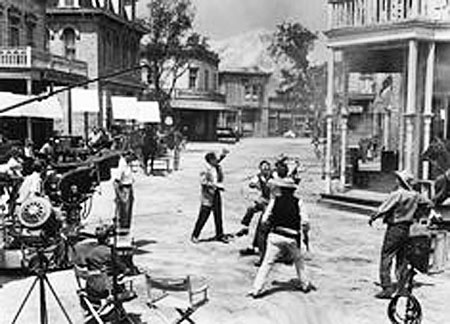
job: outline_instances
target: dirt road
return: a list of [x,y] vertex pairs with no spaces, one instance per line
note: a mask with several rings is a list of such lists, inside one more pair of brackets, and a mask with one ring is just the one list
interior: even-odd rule
[[[358,324],[387,323],[386,310],[387,302],[372,298],[378,288],[373,284],[377,279],[379,250],[384,229],[380,224],[370,229],[365,216],[332,209],[317,203],[318,195],[324,186],[320,176],[320,166],[313,152],[309,139],[246,139],[240,143],[228,147],[232,153],[222,162],[225,172],[224,215],[225,231],[232,234],[240,228],[239,224],[251,195],[246,188],[246,179],[254,173],[261,158],[273,161],[279,154],[284,153],[291,157],[298,157],[306,168],[301,181],[301,190],[310,211],[312,224],[311,247],[307,264],[318,291],[307,294],[270,283],[274,280],[285,284],[296,276],[293,267],[280,265],[273,271],[268,288],[271,293],[262,299],[254,300],[246,296],[255,274],[254,257],[240,257],[238,251],[249,243],[250,237],[239,238],[228,244],[213,242],[204,242],[194,245],[189,239],[199,209],[199,183],[198,174],[205,153],[210,150],[218,151],[225,145],[190,143],[182,156],[181,170],[164,177],[147,177],[139,175],[135,187],[136,202],[133,229],[133,235],[139,247],[134,263],[158,275],[179,275],[190,274],[206,277],[210,287],[210,301],[193,316],[200,323],[253,323]],[[416,279],[424,285],[414,291],[424,307],[424,324],[446,323],[450,321],[450,309],[444,306],[450,296],[450,276],[445,273],[431,277],[422,276]],[[108,222],[113,212],[111,184],[106,183],[102,185],[102,192],[95,200],[90,226],[99,222]],[[130,311],[140,315],[141,323],[159,323],[145,304],[145,284],[142,276],[135,279],[139,298],[128,305]],[[14,295],[8,283],[0,291],[1,312],[0,323],[10,323],[3,307],[10,299],[1,297]],[[201,237],[205,239],[214,235],[212,219],[205,227]]]

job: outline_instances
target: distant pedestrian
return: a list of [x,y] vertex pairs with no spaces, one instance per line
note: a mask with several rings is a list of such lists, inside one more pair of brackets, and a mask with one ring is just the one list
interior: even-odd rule
[[216,235],[215,236],[215,240],[225,243],[229,243],[225,235],[224,236],[222,213],[222,206],[221,193],[224,189],[223,184],[223,172],[220,165],[221,160],[226,156],[226,152],[224,153],[218,158],[214,152],[210,152],[205,155],[205,162],[204,167],[200,174],[201,188],[201,204],[199,214],[191,236],[191,241],[194,243],[198,243],[200,234],[209,217],[210,213],[212,212],[214,216],[215,228]]
[[116,210],[116,214],[118,225],[117,231],[119,235],[126,235],[129,233],[131,225],[134,199],[133,187],[134,179],[131,167],[131,162],[136,159],[132,152],[127,152],[120,158],[118,168],[114,178],[114,182]]
[[419,208],[432,208],[432,202],[413,189],[414,181],[413,175],[407,170],[395,172],[398,188],[389,195],[369,221],[369,226],[377,219],[382,217],[387,226],[381,250],[381,256],[379,269],[380,283],[383,290],[375,295],[376,298],[388,299],[391,298],[395,291],[395,287],[391,284],[391,269],[394,256],[396,259],[396,269],[397,279],[401,279],[405,270],[405,250],[409,237],[409,232],[410,226],[417,217]]
[[302,200],[294,195],[297,186],[293,180],[288,177],[273,179],[272,184],[278,187],[279,191],[278,195],[272,198],[263,216],[263,222],[268,222],[270,230],[268,238],[265,256],[254,281],[252,291],[248,294],[255,298],[261,297],[263,292],[263,287],[267,277],[280,255],[288,254],[293,260],[299,282],[297,287],[304,292],[308,292],[316,289],[306,276],[304,262],[301,252],[300,246],[302,213],[304,213]]

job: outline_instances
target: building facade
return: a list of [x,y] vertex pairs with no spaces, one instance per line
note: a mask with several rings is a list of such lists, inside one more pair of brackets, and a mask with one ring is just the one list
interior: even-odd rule
[[[82,61],[68,58],[50,53],[46,35],[46,11],[48,2],[44,0],[0,0],[0,91],[26,95],[37,95],[47,91],[54,86],[61,86],[86,80],[87,76],[87,64]],[[53,127],[53,121],[48,119],[19,117],[10,118],[7,114],[2,114],[0,128],[5,136],[14,139],[32,138],[38,145],[51,134]]]
[[237,69],[221,71],[219,75],[219,82],[221,91],[225,96],[225,100],[227,105],[233,108],[234,111],[223,115],[221,119],[221,126],[228,127],[235,127],[240,134],[254,136],[268,136],[269,132],[269,103],[267,87],[271,74],[263,71],[257,68],[242,68]]
[[[93,79],[124,70],[139,66],[139,49],[141,37],[145,34],[146,30],[136,19],[136,0],[54,0],[49,2],[49,7],[47,11],[47,29],[50,52],[65,57],[70,60],[80,60],[88,62],[88,77]],[[87,127],[95,125],[109,128],[112,119],[111,96],[118,96],[139,97],[144,87],[141,81],[141,71],[138,69],[87,85],[91,89],[96,89],[99,103],[99,113],[74,112],[73,121],[74,126],[73,133],[78,134],[85,134]]]
[[[354,106],[361,106],[360,114],[365,114],[367,124],[374,127],[362,127],[373,131],[371,135],[377,135],[384,153],[390,152],[396,154],[398,158],[395,168],[410,170],[418,178],[427,179],[431,176],[429,163],[421,158],[421,152],[428,148],[432,138],[437,137],[447,141],[449,134],[449,106],[450,88],[449,84],[450,54],[450,7],[446,1],[422,0],[329,0],[329,27],[326,33],[330,52],[328,63],[327,126],[327,144],[326,167],[327,191],[331,191],[331,180],[335,175],[343,185],[347,183],[346,170],[348,166],[349,120],[354,112]],[[370,77],[375,83],[371,96],[366,96],[356,104],[354,94],[349,90],[355,75]],[[333,137],[337,133],[341,138],[338,151],[333,150]],[[339,156],[338,161],[333,162],[333,157]],[[359,79],[360,84],[367,81]]]
[[219,73],[218,69],[219,59],[216,54],[200,46],[195,48],[190,49],[185,53],[189,58],[186,64],[185,72],[177,79],[171,102],[171,106],[177,115],[180,122],[180,126],[191,140],[211,141],[216,139],[216,131],[221,119],[230,108],[225,103],[225,96],[219,92]]

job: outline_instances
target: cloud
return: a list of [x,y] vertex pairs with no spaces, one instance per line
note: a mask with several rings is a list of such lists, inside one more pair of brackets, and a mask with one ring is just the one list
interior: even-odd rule
[[[195,26],[197,30],[213,39],[220,39],[258,29],[274,30],[276,25],[285,20],[289,20],[298,21],[312,30],[321,30],[325,28],[326,10],[326,0],[192,0],[197,12]],[[145,5],[151,0],[143,0],[139,2],[139,8],[145,8]]]

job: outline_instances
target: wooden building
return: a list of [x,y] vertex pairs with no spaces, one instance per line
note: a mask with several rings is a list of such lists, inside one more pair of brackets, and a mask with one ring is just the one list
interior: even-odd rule
[[[92,79],[139,65],[139,46],[141,38],[147,31],[136,19],[136,0],[49,0],[49,5],[47,11],[47,30],[49,41],[49,48],[52,53],[62,56],[70,60],[81,60],[88,63],[88,77]],[[144,87],[141,81],[141,70],[137,70],[90,84],[88,88],[96,90],[99,104],[97,113],[86,113],[82,111],[73,111],[74,134],[85,134],[87,126],[96,125],[109,128],[112,117],[111,96],[118,96],[139,97]]]
[[219,74],[218,68],[219,60],[217,54],[200,46],[189,49],[185,54],[188,58],[186,65],[186,71],[177,79],[171,102],[171,106],[175,111],[181,124],[179,126],[185,130],[190,140],[211,141],[215,140],[217,127],[220,122],[220,118],[230,109],[225,102],[225,96],[219,92]]
[[256,67],[251,68],[229,69],[219,73],[219,82],[221,91],[225,96],[227,105],[235,109],[234,111],[224,116],[222,120],[222,126],[237,128],[240,134],[252,136],[269,136],[269,99],[267,87],[271,74],[263,71]]
[[[8,92],[25,95],[37,95],[49,90],[54,86],[60,86],[83,81],[87,79],[87,64],[80,60],[68,58],[62,55],[56,55],[49,51],[46,27],[46,12],[48,1],[44,0],[0,0],[0,92]],[[53,127],[53,120],[46,118],[8,117],[8,114],[2,114],[0,118],[0,128],[2,132],[9,132],[5,136],[14,139],[32,138],[38,144],[51,134]]]
[[[355,74],[370,75],[375,79],[383,79],[378,83],[374,98],[365,98],[367,105],[372,106],[372,111],[362,112],[379,116],[371,122],[378,125],[380,139],[385,149],[398,155],[398,162],[395,167],[401,169],[408,169],[419,178],[428,179],[430,175],[430,165],[421,159],[420,153],[427,148],[433,135],[448,140],[450,125],[449,120],[450,74],[450,6],[447,1],[423,0],[329,0],[328,29],[326,33],[330,52],[328,63],[326,179],[328,192],[332,190],[331,181],[334,175],[340,179],[341,184],[347,184],[349,118],[351,114],[352,98],[349,87]],[[339,135],[340,141],[339,152],[333,151],[332,139],[334,135]],[[337,163],[333,164],[333,156],[339,156]]]

